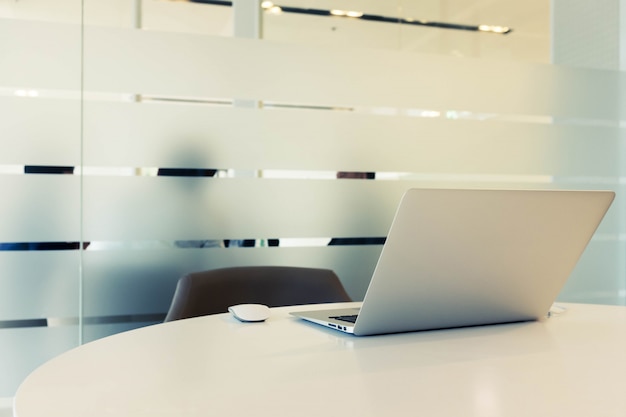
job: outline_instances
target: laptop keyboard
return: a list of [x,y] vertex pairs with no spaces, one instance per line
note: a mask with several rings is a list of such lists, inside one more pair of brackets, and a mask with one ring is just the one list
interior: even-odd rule
[[354,314],[355,315],[345,315],[335,316],[329,317],[332,319],[349,322],[351,323],[355,323],[358,315]]

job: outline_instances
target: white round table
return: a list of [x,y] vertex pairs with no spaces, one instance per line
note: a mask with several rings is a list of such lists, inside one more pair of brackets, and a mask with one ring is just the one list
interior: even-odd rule
[[565,304],[567,311],[544,321],[379,336],[359,337],[344,334],[290,317],[287,311],[322,306],[304,306],[272,309],[272,316],[265,323],[240,323],[228,313],[160,324],[112,336],[84,345],[60,355],[34,371],[20,386],[15,398],[14,409],[16,417],[70,417],[247,416],[251,417],[312,416],[455,416],[524,416],[626,416],[626,307]]

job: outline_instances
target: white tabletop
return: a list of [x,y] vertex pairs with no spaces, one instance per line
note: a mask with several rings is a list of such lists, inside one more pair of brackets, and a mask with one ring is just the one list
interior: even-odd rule
[[40,367],[23,382],[16,394],[14,412],[17,417],[202,416],[377,416],[524,416],[626,416],[626,307],[565,304],[567,311],[544,321],[380,336],[358,337],[344,334],[293,318],[286,313],[294,307],[273,309],[271,318],[265,323],[240,323],[228,314],[224,314],[160,324],[116,335],[87,344],[63,354]]

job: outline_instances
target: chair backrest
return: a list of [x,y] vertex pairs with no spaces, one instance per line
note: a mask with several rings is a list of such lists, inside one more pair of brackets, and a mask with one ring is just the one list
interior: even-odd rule
[[227,312],[229,306],[238,304],[251,303],[265,304],[271,307],[295,305],[352,301],[337,276],[332,270],[326,269],[274,266],[253,266],[251,267],[233,267],[190,273],[180,278],[169,310],[164,322],[206,315]]

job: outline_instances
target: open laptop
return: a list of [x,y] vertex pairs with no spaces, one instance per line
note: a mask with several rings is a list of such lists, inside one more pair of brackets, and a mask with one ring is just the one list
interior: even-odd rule
[[303,311],[290,313],[296,316],[328,327],[357,335],[370,335],[535,320],[545,317],[614,199],[614,191],[423,189],[409,189],[402,198],[360,309]]

